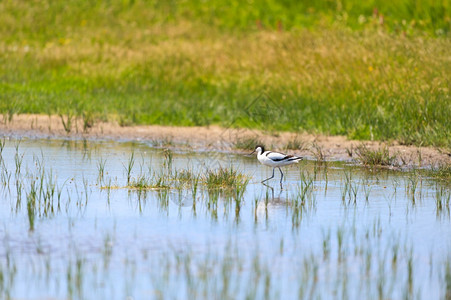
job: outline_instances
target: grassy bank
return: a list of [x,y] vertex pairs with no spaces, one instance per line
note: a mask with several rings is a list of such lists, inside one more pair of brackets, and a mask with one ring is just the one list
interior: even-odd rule
[[428,145],[451,147],[451,103],[449,94],[451,62],[449,58],[450,40],[450,7],[447,1],[401,1],[396,4],[385,1],[375,1],[363,5],[356,1],[340,2],[319,2],[313,6],[300,2],[260,1],[252,5],[239,2],[226,5],[220,1],[207,4],[199,1],[173,2],[162,4],[140,1],[113,1],[106,3],[74,1],[4,1],[0,4],[0,56],[0,112],[5,114],[24,113],[61,114],[67,116],[81,116],[87,119],[115,120],[122,124],[206,125],[217,124],[294,131],[304,131],[345,135],[354,139],[397,140],[405,144]]

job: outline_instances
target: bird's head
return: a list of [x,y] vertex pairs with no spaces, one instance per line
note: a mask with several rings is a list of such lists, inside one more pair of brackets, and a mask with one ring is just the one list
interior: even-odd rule
[[261,145],[257,145],[252,153],[248,154],[251,155],[256,152],[259,153],[259,152],[262,153],[265,151],[264,148],[265,147]]

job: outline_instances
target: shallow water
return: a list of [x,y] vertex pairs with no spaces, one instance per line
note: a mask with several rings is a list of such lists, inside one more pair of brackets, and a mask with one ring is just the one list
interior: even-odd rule
[[[166,152],[141,143],[97,142],[50,140],[6,140],[2,155],[0,186],[0,298],[56,299],[77,298],[87,299],[210,298],[352,298],[443,298],[450,295],[451,262],[450,185],[424,177],[420,172],[404,172],[388,170],[373,172],[360,167],[335,162],[319,165],[309,160],[286,169],[282,190],[279,184],[279,173],[265,186],[259,182],[271,175],[271,169],[260,165],[256,159],[233,154],[209,152]],[[173,174],[186,169],[201,176],[221,166],[241,171],[251,179],[241,198],[224,192],[212,193],[201,182],[195,194],[192,187],[140,190],[127,188],[127,167],[133,151],[135,159],[130,178],[167,172]],[[104,178],[99,177],[99,166],[105,164]]]

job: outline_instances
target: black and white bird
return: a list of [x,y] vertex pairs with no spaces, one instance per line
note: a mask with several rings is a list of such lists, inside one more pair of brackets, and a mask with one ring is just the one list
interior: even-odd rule
[[281,174],[280,183],[282,187],[283,173],[280,167],[290,165],[298,162],[304,158],[292,155],[288,155],[278,152],[269,151],[265,151],[264,147],[261,145],[257,145],[255,149],[251,154],[256,152],[258,161],[262,164],[268,166],[273,167],[273,171],[272,176],[262,181],[262,183],[274,177],[275,168],[278,168]]

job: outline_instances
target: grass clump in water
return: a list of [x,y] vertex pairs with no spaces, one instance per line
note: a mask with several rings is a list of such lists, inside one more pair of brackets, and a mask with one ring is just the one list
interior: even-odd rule
[[185,186],[189,186],[198,181],[199,177],[199,175],[194,174],[191,170],[185,169],[179,170],[181,171],[176,170],[174,176],[174,180],[180,185]]
[[136,177],[132,177],[125,188],[140,190],[153,189],[176,189],[180,190],[186,188],[190,188],[195,196],[197,192],[199,184],[205,185],[209,192],[217,192],[224,191],[234,198],[240,199],[243,195],[250,178],[237,170],[232,168],[225,168],[221,167],[216,170],[207,170],[206,174],[195,173],[188,169],[174,170],[174,172],[167,174],[165,173],[148,175],[142,174]]
[[447,180],[445,181],[451,182],[451,163],[444,163],[436,166],[431,169],[426,171],[427,175],[433,178]]
[[142,175],[138,177],[130,180],[129,185],[130,188],[141,189],[146,189],[152,187],[153,187],[151,183],[151,179],[144,175]]
[[325,161],[326,157],[323,151],[322,147],[315,142],[314,142],[311,147],[310,151],[313,156],[315,157],[316,161],[320,163]]
[[221,167],[216,170],[208,170],[206,175],[205,182],[208,189],[214,188],[233,189],[244,189],[247,185],[250,179],[245,175],[237,170],[232,168],[225,168]]
[[129,183],[128,188],[136,189],[140,190],[149,189],[167,189],[171,187],[167,184],[167,178],[163,175],[150,177],[145,175],[141,175],[136,178],[132,178]]
[[390,155],[388,148],[384,147],[374,150],[369,149],[368,147],[362,144],[355,149],[355,153],[357,156],[357,160],[361,163],[366,166],[392,166],[396,164],[397,159],[397,155]]

